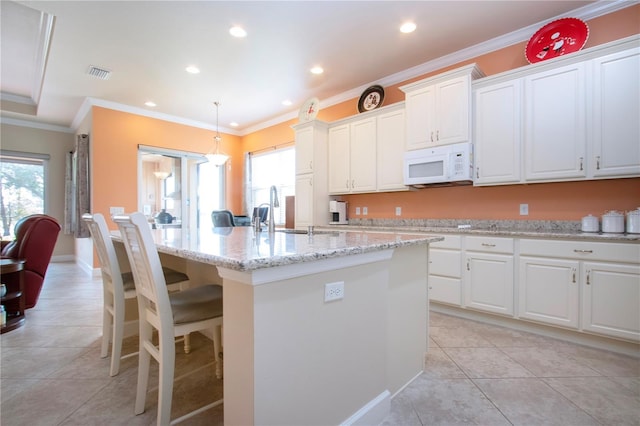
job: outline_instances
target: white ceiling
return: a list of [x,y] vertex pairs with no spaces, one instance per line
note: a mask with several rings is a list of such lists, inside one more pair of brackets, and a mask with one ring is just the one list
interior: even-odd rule
[[[318,96],[321,108],[357,96],[371,84],[389,85],[428,71],[424,66],[439,58],[481,44],[499,47],[528,39],[540,26],[558,17],[571,16],[585,19],[638,2],[570,1],[172,1],[28,1],[13,2],[2,0],[0,4],[1,22],[1,67],[2,117],[74,128],[84,105],[99,105],[176,120],[207,128],[215,128],[215,101],[220,101],[220,130],[243,134],[267,124],[295,117],[299,106],[309,97]],[[100,80],[86,74],[90,65],[112,70],[110,80]],[[227,30],[233,25],[242,25],[249,33],[245,39],[232,38]],[[419,28],[412,34],[401,34],[397,29],[405,20],[413,20]],[[310,75],[309,69],[318,63],[326,71],[320,76]],[[201,73],[193,76],[183,70],[190,64],[199,66]],[[155,109],[143,105],[148,99],[157,102]],[[232,120],[240,124],[236,131],[227,126]],[[286,98],[294,103],[290,106],[281,105]]]

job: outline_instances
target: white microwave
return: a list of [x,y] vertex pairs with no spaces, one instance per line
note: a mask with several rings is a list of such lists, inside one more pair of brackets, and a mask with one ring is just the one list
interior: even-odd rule
[[405,153],[403,170],[404,178],[404,184],[410,186],[420,186],[441,183],[471,183],[473,180],[473,147],[472,143],[460,143],[458,144],[444,145],[431,148],[409,151]]

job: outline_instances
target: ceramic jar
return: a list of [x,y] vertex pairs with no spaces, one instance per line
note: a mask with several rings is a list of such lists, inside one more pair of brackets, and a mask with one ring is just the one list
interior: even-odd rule
[[584,232],[599,232],[600,228],[599,227],[599,222],[598,218],[590,214],[589,215],[582,218],[582,223],[581,230]]
[[640,208],[632,211],[627,212],[626,233],[640,233]]
[[615,211],[607,211],[602,217],[602,232],[607,233],[624,233],[625,228],[624,223],[624,216],[621,212]]

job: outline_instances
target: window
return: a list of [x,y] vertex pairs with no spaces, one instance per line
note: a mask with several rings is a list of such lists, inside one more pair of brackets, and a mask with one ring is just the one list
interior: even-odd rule
[[283,225],[285,222],[286,214],[285,197],[295,195],[295,147],[289,147],[263,153],[251,155],[251,196],[253,207],[257,207],[263,204],[269,204],[269,191],[271,186],[275,185],[277,190],[280,207],[274,209],[274,220],[277,225]]
[[0,219],[2,227],[2,237],[13,237],[14,225],[21,218],[33,214],[45,214],[46,170],[49,159],[48,155],[15,152],[2,150],[0,154],[0,173],[1,177],[0,190]]
[[154,217],[163,210],[170,214],[173,219],[170,223],[160,225],[189,229],[192,225],[198,227],[211,225],[211,210],[224,208],[224,167],[216,167],[207,162],[203,155],[189,152],[151,147],[140,145],[139,150],[139,209],[149,218]]

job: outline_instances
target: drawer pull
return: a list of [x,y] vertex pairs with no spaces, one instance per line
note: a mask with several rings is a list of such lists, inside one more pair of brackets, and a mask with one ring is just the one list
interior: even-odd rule
[[469,260],[467,260],[466,266],[468,271],[470,271],[470,267]]
[[479,178],[479,167],[477,167],[476,170],[476,178]]
[[574,252],[577,253],[593,253],[593,250],[588,250],[574,249]]
[[576,272],[575,268],[573,269],[572,270],[573,275],[572,282],[575,283],[576,283]]
[[591,271],[589,270],[587,270],[586,284],[589,285],[590,285],[590,275]]
[[497,245],[493,244],[483,243],[481,245],[485,247],[494,247]]

